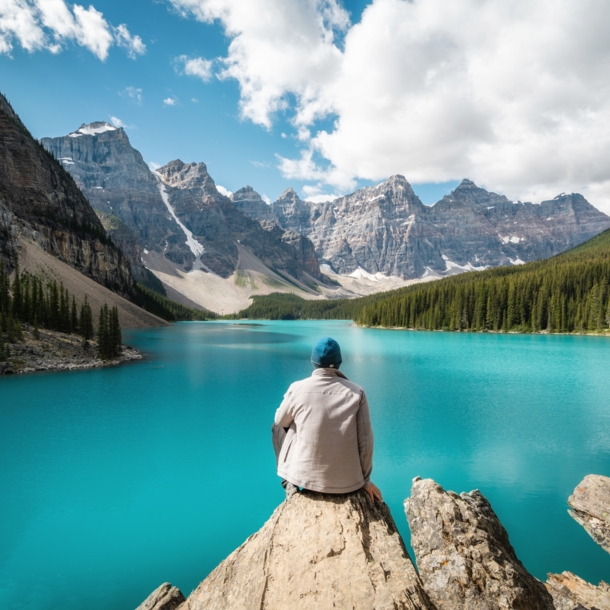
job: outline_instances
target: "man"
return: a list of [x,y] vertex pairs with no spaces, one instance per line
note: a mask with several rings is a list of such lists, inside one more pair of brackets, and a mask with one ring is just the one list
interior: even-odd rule
[[370,481],[373,451],[373,437],[368,404],[364,390],[338,370],[342,362],[340,346],[334,339],[327,337],[317,342],[313,348],[311,358],[314,370],[310,377],[292,384],[285,395],[282,403],[276,412],[272,433],[277,463],[277,470],[288,497],[299,491],[299,487],[318,492],[336,494],[348,493],[364,488],[372,501],[382,501],[381,491]]

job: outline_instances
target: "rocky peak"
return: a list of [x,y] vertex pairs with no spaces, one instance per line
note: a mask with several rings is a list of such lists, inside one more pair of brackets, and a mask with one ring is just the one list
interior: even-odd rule
[[215,195],[223,197],[216,189],[215,183],[208,173],[206,164],[202,162],[198,163],[185,163],[177,159],[156,170],[157,174],[162,178],[163,182],[171,186],[182,189],[204,189],[211,192]]
[[302,202],[302,201],[296,192],[291,186],[282,192],[278,198],[276,202],[289,202],[291,203]]
[[236,207],[247,216],[260,222],[269,221],[278,222],[277,217],[272,207],[263,200],[259,193],[255,191],[252,187],[246,186],[233,193],[231,199]]

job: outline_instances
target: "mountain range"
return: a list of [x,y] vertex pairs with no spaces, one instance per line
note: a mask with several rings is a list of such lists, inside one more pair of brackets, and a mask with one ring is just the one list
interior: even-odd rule
[[432,206],[424,205],[403,176],[395,175],[381,183],[331,201],[316,203],[302,200],[293,189],[287,189],[270,205],[249,185],[227,197],[218,190],[204,163],[185,163],[177,159],[153,171],[130,142],[125,130],[97,121],[65,136],[40,140],[72,176],[100,217],[120,219],[124,230],[113,238],[124,245],[135,273],[143,264],[161,280],[173,298],[226,313],[246,306],[251,295],[293,291],[307,298],[338,298],[360,295],[469,271],[504,265],[516,265],[552,256],[581,243],[610,227],[610,219],[578,194],[563,194],[539,204],[514,202],[465,180],[453,191]]

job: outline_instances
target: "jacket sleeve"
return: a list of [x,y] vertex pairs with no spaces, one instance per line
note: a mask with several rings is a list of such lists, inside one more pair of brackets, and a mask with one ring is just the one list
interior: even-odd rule
[[274,419],[274,423],[279,426],[286,428],[290,426],[294,419],[294,415],[292,411],[292,407],[293,405],[291,388],[288,389],[281,404],[276,411]]
[[373,447],[374,443],[368,401],[365,392],[363,391],[357,417],[357,424],[358,446],[362,471],[365,483],[365,485],[369,483],[372,470]]

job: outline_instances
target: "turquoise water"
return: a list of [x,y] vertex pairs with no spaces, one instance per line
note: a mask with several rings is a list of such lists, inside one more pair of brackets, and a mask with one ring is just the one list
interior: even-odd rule
[[341,342],[345,373],[368,390],[376,441],[373,480],[382,490],[405,539],[409,536],[402,505],[414,476],[432,477],[448,489],[460,492],[478,488],[487,496],[507,529],[519,557],[537,577],[568,569],[593,582],[610,578],[610,559],[567,514],[567,497],[586,473],[610,474],[610,342],[605,338],[431,333],[361,329],[342,322],[267,322],[259,324],[184,323],[168,328],[125,333],[127,340],[150,355],[144,362],[109,369],[66,373],[48,373],[0,379],[0,607],[13,609],[131,610],[162,581],[170,581],[188,594],[217,563],[264,523],[283,496],[274,468],[269,430],[273,415],[289,383],[311,373],[308,359],[311,342],[328,333]]

